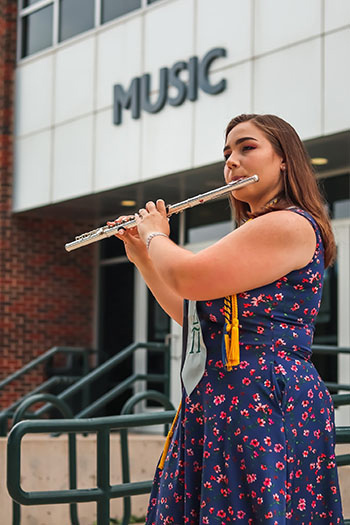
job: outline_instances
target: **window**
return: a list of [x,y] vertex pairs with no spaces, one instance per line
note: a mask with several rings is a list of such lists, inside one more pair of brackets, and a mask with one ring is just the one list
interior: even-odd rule
[[24,17],[22,21],[22,51],[21,56],[24,57],[45,49],[53,44],[53,5],[51,4]]
[[21,40],[20,47],[20,59],[43,50],[100,25],[125,15],[138,9],[144,8],[158,0],[23,0],[19,2],[19,26],[18,30]]
[[32,5],[39,1],[40,0],[24,0],[23,2],[23,6],[24,8]]
[[59,40],[63,41],[71,37],[88,30],[94,27],[94,0],[60,0],[59,29]]
[[141,7],[141,0],[128,0],[126,3],[125,0],[102,0],[101,22],[104,23],[121,16]]

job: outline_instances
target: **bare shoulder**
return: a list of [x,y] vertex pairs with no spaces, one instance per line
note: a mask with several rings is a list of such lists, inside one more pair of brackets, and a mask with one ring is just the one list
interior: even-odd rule
[[270,250],[277,250],[281,255],[283,254],[292,262],[295,269],[303,268],[312,258],[316,247],[316,238],[315,231],[310,221],[303,216],[290,210],[280,210],[266,214],[246,223],[242,229],[242,235],[245,234],[255,246],[262,246],[266,247]]
[[279,235],[284,234],[288,235],[289,239],[294,238],[297,240],[305,236],[311,241],[315,240],[315,231],[310,221],[305,217],[290,210],[278,210],[258,217],[252,221],[248,221],[243,227],[256,230],[260,233],[265,232],[265,234],[270,235],[278,234]]

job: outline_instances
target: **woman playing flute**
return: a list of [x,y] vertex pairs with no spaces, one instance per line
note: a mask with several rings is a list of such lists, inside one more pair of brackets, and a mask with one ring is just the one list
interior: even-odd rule
[[315,321],[320,306],[324,269],[334,261],[335,245],[330,223],[309,159],[298,135],[288,123],[274,115],[241,115],[228,122],[224,146],[224,175],[226,183],[258,173],[258,182],[232,192],[231,200],[238,228],[196,255],[174,244],[169,238],[169,225],[164,201],[150,202],[137,213],[137,228],[119,232],[117,236],[123,240],[128,258],[136,265],[158,302],[169,315],[183,326],[185,346],[181,375],[183,387],[182,401],[172,430],[170,442],[157,467],[146,521],[147,525],[174,524],[227,524],[235,522],[249,524],[316,524],[332,525],[343,523],[341,500],[334,450],[335,444],[334,408],[328,391],[311,361],[311,350]]

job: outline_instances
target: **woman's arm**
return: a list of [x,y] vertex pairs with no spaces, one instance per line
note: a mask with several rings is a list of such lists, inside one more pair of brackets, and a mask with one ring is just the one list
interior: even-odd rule
[[[213,299],[263,286],[276,280],[294,270],[304,267],[312,258],[316,244],[316,237],[312,226],[308,220],[297,214],[284,210],[269,213],[246,223],[210,247],[196,254],[190,252],[179,247],[163,236],[154,237],[150,245],[149,254],[156,269],[160,276],[167,279],[168,285],[180,296],[195,300]],[[147,208],[148,214],[142,212],[138,227],[141,238],[145,241],[151,231],[162,231],[164,216],[163,207],[158,205],[159,213],[153,204],[148,203]]]

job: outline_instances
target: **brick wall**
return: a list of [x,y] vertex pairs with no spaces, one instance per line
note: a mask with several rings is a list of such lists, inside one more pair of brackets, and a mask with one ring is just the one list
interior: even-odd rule
[[[0,0],[0,380],[53,346],[92,346],[94,250],[80,250],[68,255],[63,246],[75,233],[88,230],[92,225],[64,220],[48,219],[38,216],[16,215],[12,213],[14,89],[16,54],[16,22],[17,0]],[[40,370],[0,394],[0,407],[6,406],[20,394],[34,387],[43,377],[44,371]]]

